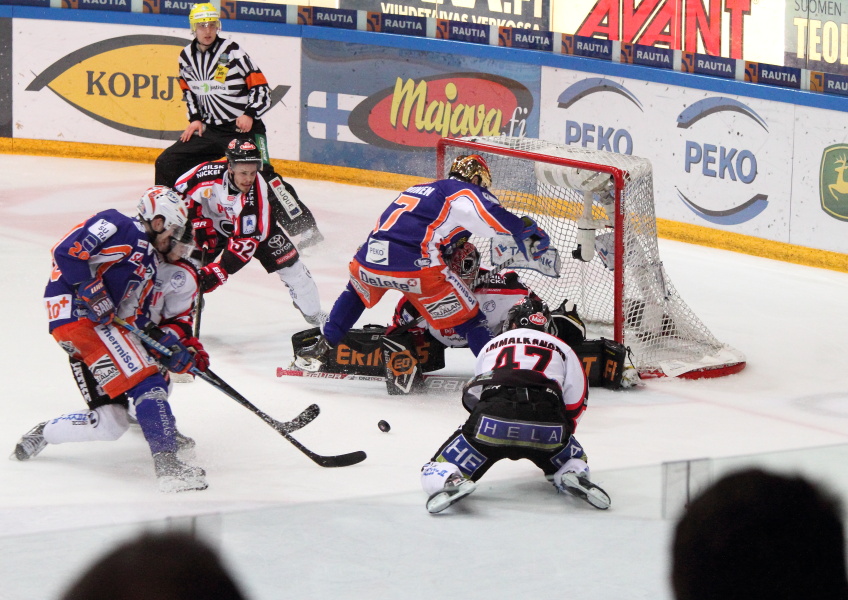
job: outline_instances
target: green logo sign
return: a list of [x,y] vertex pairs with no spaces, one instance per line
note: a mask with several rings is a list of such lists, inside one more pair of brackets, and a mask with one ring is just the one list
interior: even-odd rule
[[848,144],[838,144],[829,147],[823,152],[820,171],[820,193],[822,210],[834,218],[844,221],[848,221],[848,173]]

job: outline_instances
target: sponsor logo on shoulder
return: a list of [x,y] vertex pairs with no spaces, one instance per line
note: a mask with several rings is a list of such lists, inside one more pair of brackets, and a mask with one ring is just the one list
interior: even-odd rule
[[102,242],[106,240],[116,233],[117,229],[116,225],[104,219],[100,219],[88,227],[88,231],[97,237]]

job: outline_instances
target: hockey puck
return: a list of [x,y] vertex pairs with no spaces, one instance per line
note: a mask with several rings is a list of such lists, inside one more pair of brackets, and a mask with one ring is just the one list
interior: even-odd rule
[[384,420],[379,420],[378,425],[379,429],[383,432],[389,432],[391,428],[391,427],[388,422]]

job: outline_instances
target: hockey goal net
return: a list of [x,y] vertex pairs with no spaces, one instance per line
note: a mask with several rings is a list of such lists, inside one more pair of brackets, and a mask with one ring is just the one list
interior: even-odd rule
[[[634,365],[643,377],[677,377],[692,378],[715,377],[738,372],[745,367],[744,354],[717,340],[677,293],[662,264],[658,247],[651,165],[647,159],[620,154],[577,148],[537,139],[506,137],[442,139],[437,146],[438,177],[443,178],[456,155],[476,153],[486,158],[493,177],[491,189],[503,206],[515,214],[532,216],[550,236],[552,245],[558,249],[563,263],[557,279],[529,269],[518,269],[521,280],[555,309],[566,299],[575,302],[591,336],[612,338],[630,348]],[[483,264],[491,266],[489,240],[475,239]],[[584,260],[572,257],[575,250]]]

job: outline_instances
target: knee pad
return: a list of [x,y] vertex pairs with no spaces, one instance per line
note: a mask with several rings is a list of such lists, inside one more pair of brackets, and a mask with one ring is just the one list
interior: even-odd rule
[[310,273],[302,261],[299,260],[290,266],[275,271],[288,288],[293,301],[297,307],[304,315],[309,316],[315,315],[321,311],[318,289]]
[[113,441],[118,439],[126,432],[129,427],[126,408],[118,404],[109,404],[90,410],[64,414],[57,418],[50,421],[45,425],[44,432],[45,440],[51,444],[90,441]]

